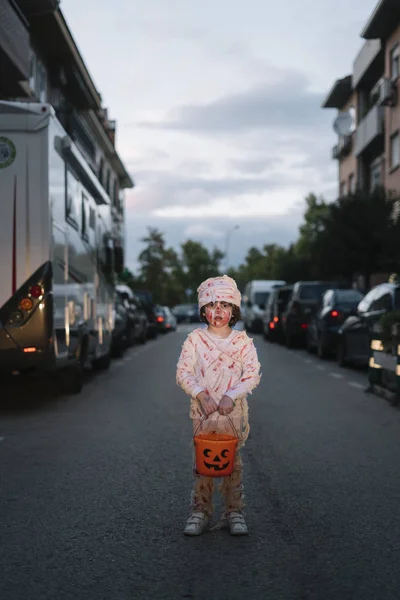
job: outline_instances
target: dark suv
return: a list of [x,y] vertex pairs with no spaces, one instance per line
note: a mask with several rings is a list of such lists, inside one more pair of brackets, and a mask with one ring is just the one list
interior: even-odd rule
[[128,313],[128,319],[126,335],[126,344],[129,348],[131,346],[136,342],[145,343],[147,340],[148,321],[146,313],[140,300],[127,285],[120,284],[116,286],[117,297],[121,303],[123,303]]
[[156,307],[153,301],[152,293],[148,290],[135,290],[134,292],[136,296],[140,299],[142,307],[145,312],[148,321],[147,336],[149,339],[153,339],[157,337],[158,333],[157,324],[157,320]]
[[307,335],[308,322],[315,312],[320,302],[322,295],[329,289],[339,287],[338,282],[308,281],[300,281],[294,284],[292,296],[284,313],[282,319],[283,331],[285,342],[288,347],[293,347],[294,343],[299,343],[305,346]]
[[338,362],[343,366],[350,363],[363,365],[364,366],[368,365],[370,350],[370,343],[373,325],[386,313],[396,310],[400,310],[400,284],[383,283],[375,287],[362,299],[357,308],[357,314],[346,319],[342,327],[339,331],[338,348]]

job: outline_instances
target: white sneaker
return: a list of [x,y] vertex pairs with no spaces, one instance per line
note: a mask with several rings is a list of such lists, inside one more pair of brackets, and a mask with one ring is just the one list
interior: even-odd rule
[[209,521],[208,517],[205,513],[201,512],[193,512],[187,521],[184,531],[184,534],[190,536],[196,536],[201,534],[207,525]]
[[248,530],[243,514],[240,512],[229,512],[227,516],[227,520],[229,525],[231,535],[248,535]]

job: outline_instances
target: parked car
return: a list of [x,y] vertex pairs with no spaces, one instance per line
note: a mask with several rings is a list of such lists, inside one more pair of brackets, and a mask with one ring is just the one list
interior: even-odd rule
[[142,306],[146,314],[148,321],[148,326],[147,335],[148,339],[153,339],[157,337],[158,333],[156,318],[156,305],[154,304],[153,297],[151,292],[147,290],[135,290],[134,293],[141,301]]
[[173,315],[177,318],[177,323],[184,323],[182,322],[191,323],[196,323],[200,322],[199,312],[197,304],[180,304],[175,306],[172,310]]
[[164,307],[166,327],[167,331],[176,331],[177,327],[177,320],[176,318],[169,307],[165,306]]
[[338,332],[343,323],[349,316],[357,314],[357,307],[363,298],[363,294],[359,291],[354,289],[330,289],[323,294],[321,303],[317,311],[310,321],[307,334],[307,348],[309,352],[316,350],[320,358],[325,358],[337,352]]
[[169,308],[169,307],[157,305],[156,310],[156,318],[158,331],[161,333],[165,333],[169,331],[175,331],[177,327],[177,320]]
[[293,291],[293,286],[282,286],[272,291],[267,302],[265,309],[263,324],[264,338],[270,341],[280,341],[283,339],[282,316],[291,298]]
[[128,312],[128,320],[126,338],[127,336],[127,346],[131,346],[135,343],[146,343],[148,335],[148,329],[149,325],[147,316],[140,298],[126,285],[121,284],[116,286],[116,291],[117,295],[122,302],[124,302]]
[[337,282],[307,281],[300,281],[294,284],[292,296],[282,317],[283,330],[286,346],[293,347],[295,343],[305,345],[307,338],[307,331],[309,322],[316,310],[322,296],[328,289],[339,287]]
[[112,333],[111,348],[111,356],[114,358],[119,358],[123,356],[128,345],[128,335],[130,330],[129,321],[129,315],[127,303],[124,299],[117,295],[114,305],[113,312],[114,310],[114,329]]
[[400,284],[383,283],[375,287],[368,293],[365,296],[358,305],[356,314],[347,318],[338,332],[338,338],[337,357],[340,365],[355,364],[364,366],[368,365],[370,353],[370,346],[373,327],[385,313],[395,310],[400,310]]
[[272,280],[254,280],[247,283],[244,290],[243,297],[244,317],[245,327],[249,332],[256,333],[263,333],[263,323],[265,307],[270,295],[274,289],[286,284],[286,281]]

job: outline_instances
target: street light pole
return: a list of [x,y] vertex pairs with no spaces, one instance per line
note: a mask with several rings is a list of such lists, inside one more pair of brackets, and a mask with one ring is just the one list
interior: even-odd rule
[[239,229],[239,225],[236,225],[230,229],[227,233],[226,238],[226,242],[225,261],[225,272],[227,272],[229,268],[229,249],[230,239],[232,234],[235,230]]

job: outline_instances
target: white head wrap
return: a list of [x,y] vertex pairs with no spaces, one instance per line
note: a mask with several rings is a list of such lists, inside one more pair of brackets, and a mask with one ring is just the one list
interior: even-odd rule
[[240,308],[241,300],[241,295],[234,280],[226,275],[221,277],[209,278],[200,285],[197,291],[198,293],[198,297],[199,309],[211,302],[222,301],[234,304]]

